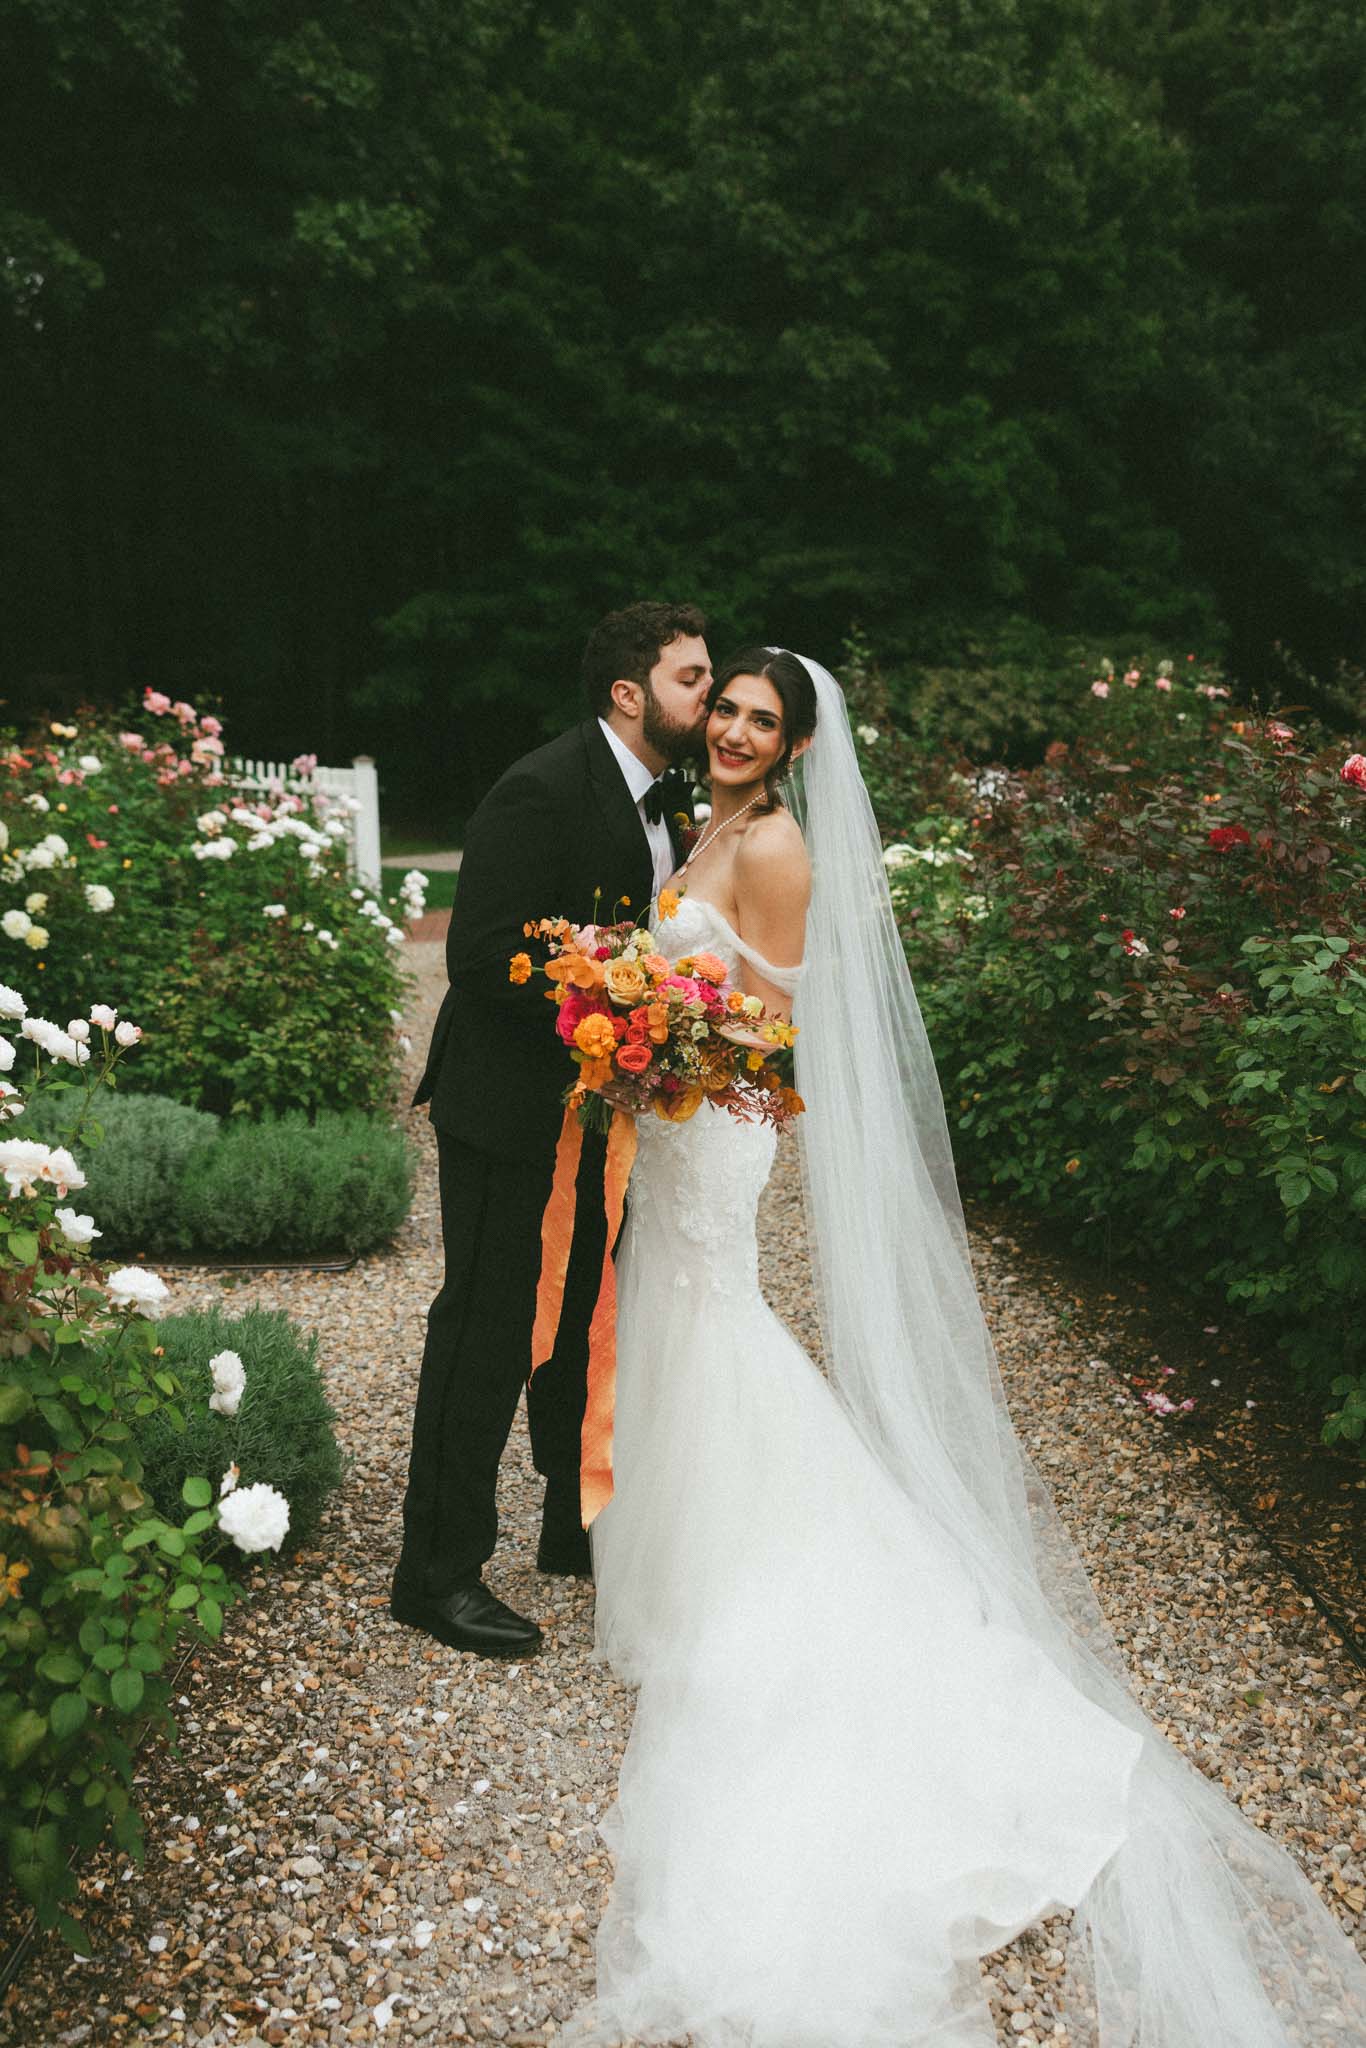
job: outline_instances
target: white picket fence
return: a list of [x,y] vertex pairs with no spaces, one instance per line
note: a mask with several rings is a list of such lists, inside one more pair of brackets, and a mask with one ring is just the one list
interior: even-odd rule
[[380,826],[377,769],[372,756],[355,757],[350,767],[321,766],[302,774],[286,764],[234,756],[225,766],[225,776],[236,789],[273,796],[287,790],[306,796],[316,792],[353,799],[357,808],[344,811],[348,829],[348,854],[357,882],[377,892],[381,882]]

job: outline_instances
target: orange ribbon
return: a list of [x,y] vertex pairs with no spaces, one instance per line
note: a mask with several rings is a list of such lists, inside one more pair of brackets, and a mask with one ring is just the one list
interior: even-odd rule
[[[604,1197],[607,1219],[606,1251],[596,1306],[590,1323],[586,1406],[581,1436],[581,1518],[586,1528],[613,1495],[612,1458],[616,1362],[615,1332],[616,1290],[613,1251],[623,1215],[627,1182],[636,1151],[637,1127],[633,1116],[618,1110],[609,1129],[604,1175]],[[542,1261],[538,1284],[532,1353],[533,1371],[552,1356],[559,1323],[574,1232],[577,1175],[582,1145],[582,1130],[575,1109],[567,1108],[558,1143],[551,1192],[542,1220]]]

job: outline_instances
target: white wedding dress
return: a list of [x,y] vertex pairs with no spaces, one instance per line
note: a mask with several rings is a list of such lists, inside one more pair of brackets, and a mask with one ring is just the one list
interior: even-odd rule
[[818,695],[818,729],[789,794],[813,864],[804,970],[770,967],[698,896],[685,896],[662,944],[674,957],[703,947],[796,993],[798,1128],[811,1259],[828,1379],[765,1305],[757,1282],[756,1217],[776,1138],[706,1105],[681,1127],[642,1118],[619,1262],[614,1496],[592,1524],[599,1649],[640,1692],[616,1799],[603,1827],[616,1868],[598,1937],[598,1999],[564,2030],[568,2043],[683,2042],[698,2048],[996,2048],[978,1960],[1050,1912],[1073,1908],[1060,1983],[1069,2048],[1366,2048],[1366,1967],[1294,1861],[1170,1744],[1141,1710],[1075,1547],[1013,1428],[975,1285],[938,1080],[887,890],[880,839],[836,680],[803,656]]
[[[934,1526],[871,1457],[824,1378],[762,1298],[757,1275],[756,1209],[774,1157],[775,1134],[705,1106],[685,1125],[642,1119],[618,1274],[615,1496],[593,1524],[598,1646],[641,1691],[615,1806],[603,1829],[616,1863],[615,1888],[598,1938],[599,2028],[609,2037],[765,2048],[947,2048],[996,2042],[973,1962],[1044,1915],[1077,1902],[1125,1834],[1128,1785],[1142,1739],[1079,1695],[1031,1641],[988,1619],[990,1600]],[[739,940],[710,905],[687,896],[666,932],[671,953],[708,949],[739,969]]]

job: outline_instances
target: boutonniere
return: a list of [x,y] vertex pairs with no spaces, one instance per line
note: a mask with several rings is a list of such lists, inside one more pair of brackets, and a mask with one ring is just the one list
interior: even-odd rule
[[674,821],[680,845],[684,853],[690,852],[700,836],[700,828],[692,819],[687,812],[681,811],[674,814]]

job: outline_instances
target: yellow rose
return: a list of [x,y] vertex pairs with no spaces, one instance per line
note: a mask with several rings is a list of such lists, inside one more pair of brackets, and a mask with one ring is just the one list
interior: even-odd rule
[[25,944],[31,949],[37,951],[45,949],[49,942],[50,936],[46,928],[36,924],[31,926],[25,937]]
[[652,1105],[656,1114],[661,1120],[681,1123],[690,1119],[695,1113],[705,1098],[703,1089],[699,1086],[692,1085],[672,1095],[659,1092],[652,1097]]
[[618,958],[606,963],[604,972],[607,991],[612,1000],[624,1007],[634,1007],[646,994],[647,982],[643,968],[633,960]]

